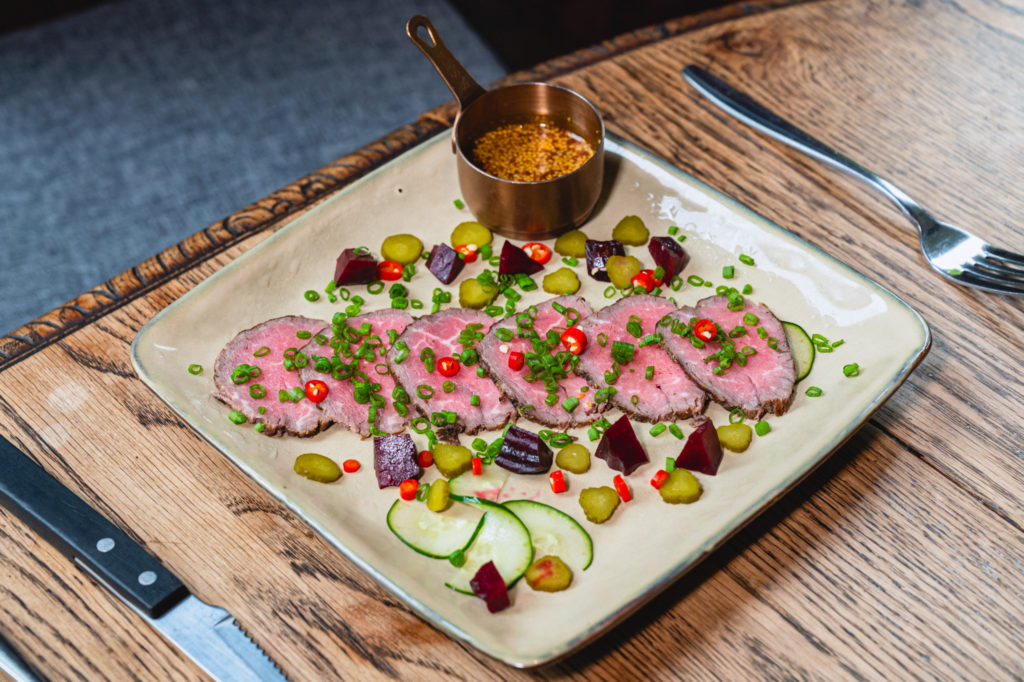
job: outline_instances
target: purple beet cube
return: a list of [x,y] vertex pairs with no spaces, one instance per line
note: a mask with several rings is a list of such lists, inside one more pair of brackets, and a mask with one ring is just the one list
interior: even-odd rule
[[419,479],[423,472],[417,461],[417,450],[411,437],[407,434],[374,437],[374,468],[380,489],[400,485],[402,481],[412,478]]

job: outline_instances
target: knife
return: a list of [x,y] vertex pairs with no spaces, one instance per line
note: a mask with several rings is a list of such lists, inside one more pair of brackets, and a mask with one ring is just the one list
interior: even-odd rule
[[46,472],[4,438],[0,437],[0,503],[86,572],[130,606],[167,639],[187,655],[215,680],[245,680],[262,681],[286,679],[277,667],[237,624],[228,612],[199,600],[169,571],[144,549]]

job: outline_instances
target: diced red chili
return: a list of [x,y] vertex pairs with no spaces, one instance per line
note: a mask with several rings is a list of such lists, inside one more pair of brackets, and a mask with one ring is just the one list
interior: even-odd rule
[[579,355],[587,347],[588,341],[586,334],[578,328],[574,327],[570,327],[561,333],[560,338],[562,344],[568,351],[574,355]]
[[478,253],[476,248],[472,245],[459,245],[455,247],[455,251],[463,255],[463,261],[467,263],[473,262],[476,260]]
[[359,461],[354,459],[348,459],[343,462],[342,468],[344,472],[349,473],[353,473],[359,470],[361,465]]
[[384,260],[379,263],[377,267],[378,272],[378,276],[381,280],[390,281],[394,281],[402,278],[403,268],[402,264],[391,260]]
[[713,321],[706,319],[699,319],[695,325],[693,331],[696,336],[705,341],[711,341],[717,334],[717,330]]
[[445,377],[453,377],[460,371],[460,363],[452,357],[441,357],[437,363],[437,368],[440,374]]
[[632,497],[631,492],[628,485],[620,473],[613,478],[614,486],[623,502],[629,502]]
[[417,460],[418,463],[421,468],[427,468],[432,465],[434,460],[432,452],[428,450],[425,450],[418,453]]
[[306,396],[312,403],[318,403],[324,400],[327,396],[329,390],[327,384],[320,380],[309,380],[304,387]]
[[508,367],[515,371],[521,370],[525,363],[525,357],[523,353],[518,351],[513,351],[509,353],[508,362]]
[[668,471],[663,470],[659,470],[654,475],[650,482],[655,489],[659,489],[667,479],[669,475]]
[[473,475],[482,475],[482,457],[476,456],[471,459],[472,471]]
[[549,476],[551,491],[557,494],[566,491],[567,487],[564,474],[562,470],[554,470]]
[[532,260],[543,265],[550,261],[551,257],[551,251],[549,247],[544,244],[537,242],[530,242],[522,246],[522,248]]
[[401,499],[408,501],[415,499],[419,488],[419,482],[415,479],[410,478],[405,480],[400,484],[399,489]]
[[646,271],[642,271],[631,277],[631,284],[635,287],[643,288],[647,293],[652,292],[656,285],[653,276]]

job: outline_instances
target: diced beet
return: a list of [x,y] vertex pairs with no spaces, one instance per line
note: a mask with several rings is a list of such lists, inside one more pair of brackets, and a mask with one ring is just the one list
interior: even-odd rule
[[663,268],[665,272],[664,280],[667,282],[680,273],[687,266],[689,259],[689,255],[676,240],[670,237],[654,237],[649,240],[648,248],[655,264]]
[[343,250],[336,262],[334,281],[338,286],[356,284],[364,284],[372,282],[378,279],[377,260],[364,249],[347,248]]
[[392,486],[397,486],[403,481],[410,478],[419,479],[423,472],[417,461],[417,450],[411,436],[407,434],[379,436],[374,437],[374,468],[380,489]]
[[716,475],[722,459],[723,453],[715,427],[711,421],[707,420],[702,423],[687,439],[680,454],[675,461],[676,467],[711,475]]
[[543,269],[543,265],[534,260],[521,248],[514,245],[510,241],[505,241],[500,255],[499,274],[533,274]]
[[598,445],[595,456],[606,461],[610,468],[621,472],[626,475],[631,474],[638,467],[649,462],[647,454],[637,438],[633,428],[627,416],[623,415],[619,420],[606,429]]
[[588,239],[585,244],[585,250],[588,274],[596,280],[608,282],[610,279],[607,273],[606,264],[610,257],[616,255],[625,255],[625,250],[623,244],[617,240],[599,241]]
[[511,426],[505,434],[501,448],[494,462],[500,466],[515,473],[526,474],[542,474],[548,472],[553,462],[553,453],[537,434],[516,426]]
[[491,560],[480,567],[469,583],[474,594],[485,601],[489,612],[494,613],[507,608],[510,604],[507,587],[504,580]]
[[443,284],[449,284],[460,274],[464,266],[464,262],[456,251],[445,243],[438,243],[432,249],[426,264],[427,269],[439,279]]

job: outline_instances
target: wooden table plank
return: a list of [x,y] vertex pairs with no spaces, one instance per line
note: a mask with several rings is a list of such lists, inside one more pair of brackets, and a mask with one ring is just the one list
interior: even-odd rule
[[[688,61],[704,64],[899,183],[942,215],[1024,251],[1024,216],[1017,192],[1024,169],[1021,15],[1010,5],[932,0],[911,3],[830,0],[791,7],[651,42],[558,79],[594,100],[613,128],[902,293],[932,324],[935,348],[910,380],[829,462],[655,601],[583,651],[535,674],[514,671],[458,644],[420,621],[196,435],[135,377],[127,354],[132,337],[151,316],[267,234],[245,232],[245,218],[195,238],[219,243],[209,260],[185,266],[171,279],[136,290],[111,312],[0,372],[0,433],[33,455],[51,472],[151,550],[201,597],[229,609],[294,679],[516,679],[530,677],[588,679],[904,678],[915,677],[1003,679],[1024,677],[1024,583],[1022,439],[1021,302],[955,288],[925,269],[904,219],[870,192],[733,122],[688,90],[677,71]],[[201,673],[145,624],[8,515],[0,511],[0,630],[43,674],[54,679],[146,677],[192,679]],[[908,83],[926,105],[916,110],[899,84]],[[282,212],[284,219],[302,209],[301,189]]]

